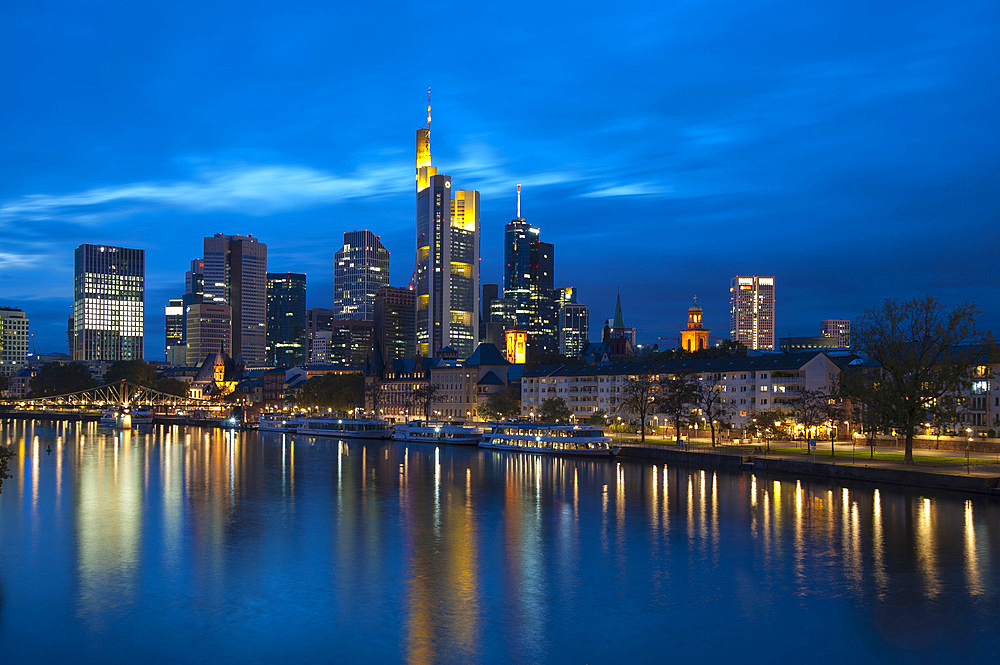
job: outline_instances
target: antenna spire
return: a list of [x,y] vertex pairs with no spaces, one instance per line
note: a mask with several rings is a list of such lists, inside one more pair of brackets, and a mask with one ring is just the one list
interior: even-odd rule
[[521,184],[517,184],[517,218],[520,219],[521,217]]
[[430,130],[431,116],[431,87],[428,87],[427,100],[427,129]]

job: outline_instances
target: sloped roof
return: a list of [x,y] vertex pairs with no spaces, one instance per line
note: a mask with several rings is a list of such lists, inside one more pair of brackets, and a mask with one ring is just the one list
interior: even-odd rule
[[477,383],[477,385],[490,386],[505,386],[504,382],[492,371],[488,371]]
[[472,355],[465,361],[465,365],[470,366],[481,366],[485,365],[490,366],[494,365],[499,366],[508,366],[510,364],[496,346],[491,343],[480,343]]
[[791,371],[798,370],[815,357],[823,354],[819,349],[801,352],[767,355],[752,357],[722,358],[689,358],[661,361],[646,361],[603,363],[592,365],[542,365],[527,370],[523,373],[523,377],[568,376],[609,376],[647,373],[664,374],[703,373],[716,373],[750,371]]

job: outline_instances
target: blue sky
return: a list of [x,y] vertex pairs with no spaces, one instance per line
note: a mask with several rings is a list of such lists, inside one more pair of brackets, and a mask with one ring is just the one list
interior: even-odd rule
[[311,308],[332,302],[332,259],[345,231],[369,227],[391,251],[391,282],[405,286],[414,265],[413,131],[423,124],[426,87],[433,86],[432,150],[435,164],[461,187],[482,190],[482,281],[500,281],[503,225],[515,214],[515,183],[523,183],[523,213],[556,248],[556,285],[575,285],[591,311],[592,336],[613,310],[615,292],[621,288],[626,323],[643,328],[641,342],[676,336],[695,293],[715,338],[728,334],[728,283],[734,273],[776,275],[778,334],[817,334],[822,318],[852,318],[884,298],[932,294],[949,305],[974,300],[983,311],[982,326],[1000,332],[997,271],[1000,153],[1000,3],[863,2],[465,3],[355,3],[7,2],[0,26],[0,303],[28,311],[38,352],[65,349],[65,320],[71,304],[73,248],[85,241],[146,248],[147,358],[162,358],[162,306],[181,293],[187,261],[200,256],[202,237],[217,232],[254,234],[268,244],[270,271],[307,271]]

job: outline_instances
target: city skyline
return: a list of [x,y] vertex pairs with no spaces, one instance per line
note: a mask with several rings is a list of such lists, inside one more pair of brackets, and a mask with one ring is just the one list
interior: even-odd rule
[[[72,294],[72,250],[81,243],[142,248],[146,251],[146,358],[160,358],[164,304],[183,292],[182,274],[205,236],[218,232],[253,235],[269,245],[269,269],[311,274],[307,307],[332,307],[332,255],[344,231],[370,227],[396,255],[389,284],[409,284],[412,241],[412,130],[422,124],[422,96],[433,86],[435,158],[462,187],[482,191],[482,283],[501,283],[503,226],[515,213],[515,183],[522,182],[531,220],[559,250],[559,283],[579,286],[595,323],[610,318],[619,289],[628,318],[646,344],[677,333],[693,295],[698,295],[707,329],[727,330],[729,278],[734,274],[773,274],[781,284],[775,335],[818,335],[822,319],[853,318],[886,297],[934,295],[947,304],[976,301],[984,328],[1000,329],[996,278],[987,272],[998,210],[990,177],[1000,159],[1000,145],[993,127],[997,8],[983,1],[967,14],[946,6],[884,7],[873,16],[860,5],[846,5],[830,15],[789,2],[759,13],[750,4],[667,5],[635,15],[594,12],[531,8],[524,19],[500,19],[488,8],[467,9],[471,34],[461,71],[428,71],[410,63],[417,43],[408,10],[386,19],[373,9],[355,7],[347,18],[313,7],[297,18],[276,10],[247,17],[244,29],[207,30],[184,21],[152,21],[141,13],[89,16],[68,5],[44,18],[31,6],[12,9],[0,47],[10,62],[28,63],[5,74],[6,89],[19,102],[0,109],[5,126],[15,127],[0,158],[0,220],[6,239],[0,250],[0,304],[27,312],[38,352],[62,351]],[[567,59],[563,49],[537,40],[541,24],[558,19],[571,34],[599,36],[581,57]],[[397,48],[365,43],[337,27],[371,23],[399,38]],[[60,32],[68,20],[78,26],[70,43]],[[361,61],[362,67],[326,67],[330,63]],[[170,10],[177,20],[187,11],[182,2]],[[223,24],[224,10],[206,16]]]

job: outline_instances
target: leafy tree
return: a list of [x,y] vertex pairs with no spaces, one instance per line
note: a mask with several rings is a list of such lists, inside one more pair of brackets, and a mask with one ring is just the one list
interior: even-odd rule
[[10,377],[5,374],[0,374],[0,394],[8,389],[9,389],[10,383]]
[[680,430],[682,422],[685,422],[690,414],[690,409],[698,404],[698,395],[699,387],[696,381],[689,376],[681,374],[665,377],[660,380],[658,401],[659,411],[673,419],[676,430],[677,442],[680,443]]
[[326,374],[310,378],[303,387],[297,400],[300,405],[322,408],[328,408],[334,411],[347,411],[356,407],[360,401],[363,393],[363,384],[364,378],[359,374]]
[[541,422],[562,423],[569,422],[573,415],[564,399],[553,395],[542,402],[539,412],[539,419]]
[[796,422],[803,426],[803,439],[809,438],[809,432],[823,422],[827,417],[830,395],[823,390],[801,390],[790,401]]
[[619,406],[623,411],[633,414],[639,418],[641,441],[644,442],[648,417],[652,410],[657,384],[650,372],[644,372],[628,377],[622,389]]
[[31,397],[40,397],[58,395],[80,391],[95,387],[97,383],[92,377],[88,368],[80,363],[45,363],[39,370],[36,376],[32,378],[29,385]]
[[587,418],[586,423],[589,425],[599,426],[603,426],[607,425],[607,413],[602,410],[597,410],[592,415]]
[[960,305],[949,312],[932,296],[905,301],[888,298],[881,305],[866,310],[854,327],[853,334],[856,352],[871,363],[870,367],[848,368],[842,373],[841,387],[845,397],[867,409],[873,421],[901,432],[905,438],[904,462],[912,463],[913,436],[923,422],[936,422],[947,407],[947,396],[960,393],[970,386],[976,367],[987,365],[998,356],[991,334],[979,332],[975,319],[980,312],[971,304]]
[[152,364],[142,360],[115,361],[105,373],[103,379],[106,385],[117,383],[123,380],[146,387],[155,387],[156,381],[156,368]]
[[728,416],[728,409],[723,400],[722,386],[716,381],[712,380],[706,381],[699,382],[695,403],[706,419],[711,429],[712,446],[716,446],[716,421]]
[[364,386],[365,390],[364,407],[366,410],[370,409],[377,417],[381,407],[385,400],[385,391],[382,382],[376,377],[369,381],[365,381]]
[[431,407],[433,402],[442,389],[439,385],[429,383],[414,391],[413,396],[415,404],[421,406],[426,421],[431,419]]
[[478,414],[485,420],[501,420],[506,417],[517,416],[520,412],[520,407],[519,403],[513,400],[509,394],[506,392],[491,396],[482,404],[477,409]]
[[161,392],[182,397],[188,396],[189,390],[189,384],[180,380],[168,377],[157,379],[154,388]]

